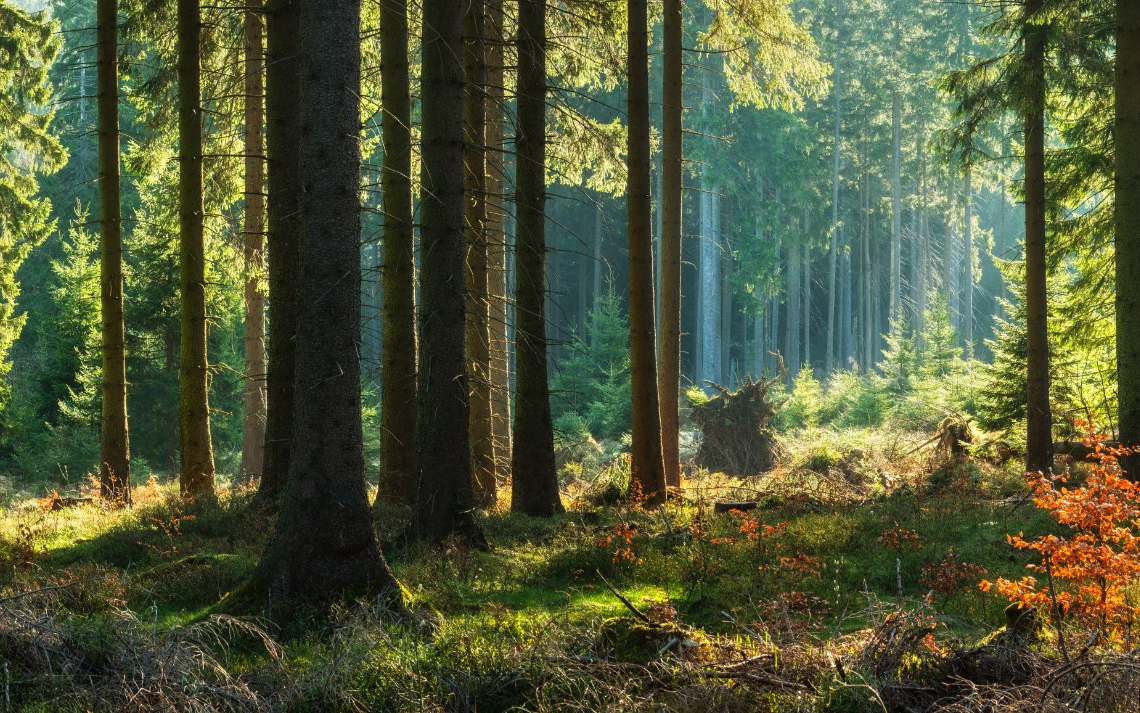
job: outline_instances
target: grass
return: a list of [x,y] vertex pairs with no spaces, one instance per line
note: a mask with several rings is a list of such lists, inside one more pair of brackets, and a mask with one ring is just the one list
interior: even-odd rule
[[[591,505],[588,480],[579,480],[566,515],[540,521],[495,510],[483,519],[493,550],[388,548],[389,563],[410,595],[414,617],[396,621],[367,603],[345,604],[329,621],[313,617],[278,628],[265,623],[216,637],[207,648],[217,668],[202,668],[202,697],[216,709],[315,710],[864,710],[868,697],[819,667],[820,651],[848,657],[889,608],[928,612],[939,619],[939,638],[976,641],[1001,625],[1005,603],[978,591],[975,580],[929,600],[924,568],[936,567],[950,548],[994,576],[1021,576],[1027,559],[1005,543],[1006,532],[1043,533],[1051,522],[1021,499],[1015,463],[997,466],[974,460],[934,469],[911,449],[927,435],[817,430],[798,434],[778,470],[761,479],[743,480],[692,472],[684,497],[659,510]],[[127,617],[134,632],[104,648],[171,646],[254,568],[271,524],[244,491],[226,490],[215,505],[180,504],[174,484],[153,480],[135,490],[136,507],[128,511],[87,504],[50,512],[35,500],[14,501],[0,516],[0,597],[47,587],[70,586],[18,600],[22,617],[50,611],[55,632],[95,630]],[[620,655],[598,649],[605,622],[631,615],[609,584],[638,608],[697,641],[699,663],[673,651],[635,676],[621,666]],[[711,679],[703,666],[761,654],[778,658],[780,675],[802,670],[813,690],[743,685],[731,679]],[[32,662],[5,689],[15,709],[57,704],[58,679]],[[124,710],[122,700],[99,688],[85,698],[78,682],[67,704],[80,709]],[[883,532],[897,526],[916,533],[921,547],[892,550],[878,541]],[[763,506],[746,516],[712,513],[715,500],[756,499]],[[0,654],[10,651],[13,620],[0,609]],[[380,521],[382,538],[399,530],[398,512]],[[262,628],[281,644],[280,652],[260,639]]]

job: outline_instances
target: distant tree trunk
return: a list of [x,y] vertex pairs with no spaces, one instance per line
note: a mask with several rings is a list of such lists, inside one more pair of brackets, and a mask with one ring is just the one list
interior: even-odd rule
[[464,330],[466,302],[464,219],[463,52],[462,28],[465,3],[461,0],[426,0],[423,5],[422,80],[421,236],[419,374],[417,398],[416,463],[418,487],[410,534],[416,539],[437,543],[456,533],[475,543],[483,543],[483,534],[472,512],[474,497],[469,444],[469,412]]
[[512,510],[536,516],[548,516],[562,511],[553,450],[553,432],[548,383],[545,308],[545,178],[546,156],[546,5],[544,0],[520,0],[518,34],[518,120],[516,140],[516,193],[517,209],[516,266],[516,378],[517,382],[512,471]]
[[303,140],[295,148],[303,170],[299,206],[296,362],[295,389],[307,397],[296,400],[291,468],[275,530],[255,576],[265,584],[270,608],[280,611],[297,602],[381,593],[390,606],[399,606],[399,589],[380,552],[365,491],[358,342],[360,331],[361,300],[359,172],[360,168],[360,0],[301,0],[302,53],[297,60],[303,81],[297,104]]
[[[812,362],[811,340],[812,320],[812,293],[813,289],[812,278],[812,262],[810,245],[806,241],[803,247],[802,280],[801,286],[803,291],[802,308],[803,341],[802,346],[803,354],[802,361],[809,369],[813,369]],[[805,217],[804,223],[806,236],[807,221]]]
[[[956,211],[951,210],[946,226],[946,235],[943,247],[943,285],[947,295],[947,300],[952,324],[956,332],[960,327],[960,310],[959,273],[959,255],[957,247],[959,237]],[[948,177],[949,185],[948,194],[951,205],[955,206],[957,202],[956,189],[956,183],[952,170]]]
[[683,0],[665,0],[663,34],[662,149],[661,194],[660,198],[661,242],[660,257],[661,277],[658,373],[663,456],[666,482],[670,488],[680,487],[679,447],[680,330],[681,291],[683,156]]
[[488,288],[490,304],[489,337],[493,431],[497,477],[504,481],[509,477],[511,462],[511,417],[509,371],[507,271],[504,150],[505,75],[504,70],[504,13],[502,0],[487,0],[486,51],[487,171],[486,175],[487,209],[485,232],[488,245]]
[[213,495],[215,472],[209,423],[207,342],[202,144],[202,117],[200,97],[200,9],[198,0],[178,0],[178,15],[179,193],[180,217],[181,343],[179,393],[181,452],[180,482],[182,495],[190,499]]
[[845,369],[853,354],[853,282],[852,267],[849,238],[845,235],[843,239],[843,248],[840,259],[840,316],[839,320],[840,328],[840,367]]
[[801,248],[796,245],[790,245],[785,249],[787,265],[786,302],[787,314],[785,326],[786,358],[792,378],[797,374],[803,360],[800,351],[800,343],[801,331],[800,325],[802,289],[801,284]]
[[[664,474],[654,335],[653,260],[651,225],[647,29],[647,0],[627,0],[628,20],[627,44],[628,58],[628,144],[627,148],[628,182],[627,189],[628,211],[629,307],[632,410],[632,475],[648,502],[660,502],[665,498],[667,485]],[[705,361],[710,361],[706,352]]]
[[299,0],[266,0],[266,148],[268,160],[268,282],[269,288],[266,428],[263,470],[258,497],[273,503],[280,495],[288,479],[293,423],[294,355],[298,305],[294,292],[297,282],[297,221],[302,173],[296,150],[302,139],[296,106],[300,79],[297,59],[300,52]]
[[[1126,0],[1117,0],[1115,92],[1115,210],[1117,357],[1119,417],[1119,438],[1123,444],[1134,447],[1140,443],[1140,164],[1135,159],[1140,155],[1140,4]],[[1140,455],[1131,455],[1121,459],[1121,465],[1132,480],[1140,479]]]
[[874,366],[874,352],[875,336],[873,332],[873,314],[875,302],[874,283],[874,268],[871,255],[869,196],[868,175],[864,174],[860,182],[860,201],[862,217],[860,224],[860,250],[862,261],[862,283],[863,291],[861,323],[863,353],[861,357],[862,365],[866,373],[870,373]]
[[930,254],[927,206],[928,202],[927,191],[927,171],[925,155],[925,134],[923,131],[918,138],[916,150],[920,173],[919,182],[918,254],[917,277],[915,284],[915,330],[917,344],[921,350],[927,298]]
[[1025,153],[1025,214],[1026,226],[1025,249],[1026,277],[1027,383],[1027,471],[1048,471],[1052,465],[1051,411],[1049,400],[1049,352],[1047,327],[1046,240],[1044,173],[1044,156],[1045,100],[1044,67],[1047,26],[1032,23],[1033,16],[1042,7],[1042,0],[1025,0],[1025,60],[1028,71],[1028,102],[1024,113]]
[[837,0],[838,25],[836,39],[834,78],[834,124],[832,180],[832,217],[828,240],[829,244],[828,263],[828,296],[825,371],[829,374],[835,369],[835,349],[837,286],[837,244],[841,236],[839,221],[839,177],[841,142],[842,44],[845,13],[843,0]]
[[384,226],[383,289],[383,330],[381,392],[381,486],[377,501],[403,505],[411,504],[415,497],[414,448],[416,433],[416,323],[413,215],[411,171],[412,161],[411,110],[408,56],[408,10],[406,0],[386,0],[380,4],[381,47],[382,125],[384,154],[382,180]]
[[964,225],[963,232],[964,286],[962,290],[963,300],[961,321],[963,338],[965,342],[967,358],[974,358],[974,324],[975,320],[974,307],[973,238],[972,170],[968,165],[965,170],[964,183]]
[[469,433],[475,501],[482,507],[492,507],[496,498],[495,458],[490,373],[488,262],[489,256],[487,235],[484,231],[487,211],[486,192],[486,105],[483,93],[486,82],[486,67],[484,61],[484,40],[485,8],[482,0],[466,2],[464,25],[464,62],[465,82],[464,111],[464,166],[465,218],[467,253],[467,288],[466,341],[469,397]]
[[97,0],[97,62],[100,220],[100,279],[102,346],[102,396],[100,494],[103,499],[129,506],[131,502],[129,441],[123,300],[121,210],[117,54],[117,4],[115,0]]
[[264,116],[264,55],[262,0],[252,0],[243,17],[244,62],[244,95],[245,144],[243,257],[245,318],[244,327],[244,357],[245,379],[243,401],[243,431],[241,477],[245,482],[251,482],[260,476],[263,470],[266,410],[265,298],[260,286],[264,275],[265,193],[265,167],[263,130]]
[[897,87],[892,96],[892,159],[891,232],[889,327],[891,333],[902,326],[901,243],[901,132],[900,124],[901,118],[901,99]]

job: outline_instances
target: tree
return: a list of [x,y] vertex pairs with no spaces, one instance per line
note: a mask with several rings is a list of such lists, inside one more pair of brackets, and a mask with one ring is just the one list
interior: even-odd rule
[[679,444],[680,325],[681,291],[683,152],[683,0],[665,0],[663,37],[662,162],[660,209],[661,218],[660,255],[661,274],[658,371],[663,460],[666,483],[670,488],[680,487]]
[[268,0],[266,6],[266,149],[269,167],[267,212],[268,246],[269,320],[267,362],[267,405],[263,471],[258,497],[273,502],[281,495],[288,477],[293,417],[294,351],[298,307],[295,295],[297,260],[297,218],[301,169],[296,150],[301,141],[298,117],[295,107],[300,82],[298,64],[300,45],[299,0]]
[[516,404],[513,437],[512,468],[512,511],[541,516],[562,512],[553,447],[553,432],[548,379],[545,304],[546,94],[546,0],[520,0],[519,10],[518,89],[518,126],[516,138],[516,200],[518,212],[516,246]]
[[663,459],[655,345],[650,183],[650,151],[647,34],[647,0],[627,0],[628,25],[627,172],[630,345],[632,409],[632,440],[631,467],[633,476],[647,502],[660,502],[667,496]]
[[[1116,3],[1115,123],[1115,274],[1117,373],[1118,382],[1119,436],[1122,443],[1128,446],[1140,445],[1140,166],[1135,159],[1140,153],[1140,7],[1137,3],[1120,0]],[[1122,468],[1132,480],[1140,478],[1140,455],[1124,454],[1121,459]]]
[[410,531],[412,538],[437,543],[456,533],[479,544],[484,537],[472,512],[474,498],[468,434],[469,414],[464,332],[466,300],[464,221],[463,52],[462,27],[465,6],[462,0],[427,0],[423,6],[422,75],[421,253],[420,290],[421,298],[415,463],[417,490]]
[[181,346],[179,370],[179,419],[181,450],[180,486],[184,497],[192,498],[213,495],[215,471],[209,423],[204,220],[202,145],[201,71],[200,62],[201,22],[199,0],[179,0],[177,9],[179,148],[180,279],[181,309]]
[[1052,439],[1049,394],[1049,349],[1047,323],[1047,292],[1044,130],[1045,126],[1045,56],[1048,27],[1035,16],[1042,6],[1042,0],[1025,0],[1023,30],[1025,74],[1025,94],[1023,107],[1025,166],[1025,224],[1027,375],[1027,439],[1026,462],[1028,471],[1048,471],[1052,466]]
[[121,200],[119,157],[119,115],[117,18],[117,0],[99,0],[97,7],[97,61],[100,227],[100,298],[102,341],[102,407],[100,453],[100,494],[104,499],[129,505],[131,500],[129,432],[128,426],[123,281]]
[[263,472],[266,410],[265,300],[262,285],[264,266],[265,195],[264,122],[264,53],[262,0],[252,0],[243,17],[244,81],[243,113],[245,122],[244,141],[245,150],[243,254],[244,280],[244,347],[245,383],[243,401],[242,478],[250,482]]
[[380,4],[381,48],[381,73],[383,112],[382,124],[384,155],[382,180],[384,219],[383,297],[384,301],[381,413],[381,489],[377,498],[400,504],[410,504],[415,497],[414,454],[416,418],[416,349],[415,274],[411,169],[412,161],[411,116],[408,57],[408,10],[406,0],[389,0]]
[[360,0],[300,0],[300,54],[297,58],[301,93],[296,97],[300,135],[305,138],[294,146],[302,172],[298,206],[297,338],[295,342],[295,391],[307,397],[295,400],[290,469],[275,530],[252,582],[266,589],[271,609],[280,611],[294,603],[350,595],[380,593],[391,606],[399,606],[399,589],[380,552],[365,491],[358,343],[360,322],[360,76]]

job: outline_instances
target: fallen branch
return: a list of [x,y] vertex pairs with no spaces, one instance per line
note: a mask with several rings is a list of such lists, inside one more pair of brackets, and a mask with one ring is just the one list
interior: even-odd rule
[[657,626],[647,615],[640,611],[637,607],[606,580],[599,570],[594,570],[602,582],[616,598],[640,620],[644,623],[650,626]]

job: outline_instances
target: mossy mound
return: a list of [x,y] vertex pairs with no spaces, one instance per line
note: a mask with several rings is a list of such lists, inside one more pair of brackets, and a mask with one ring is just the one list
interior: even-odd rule
[[643,664],[666,658],[700,659],[710,648],[709,639],[702,633],[674,622],[655,623],[651,624],[633,617],[615,617],[603,621],[594,649],[598,655],[615,662]]

